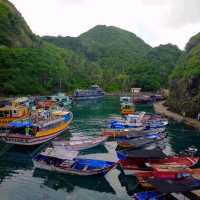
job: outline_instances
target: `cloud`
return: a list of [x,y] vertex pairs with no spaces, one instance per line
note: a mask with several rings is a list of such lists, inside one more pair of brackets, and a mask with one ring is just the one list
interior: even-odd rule
[[199,10],[200,6],[200,0],[10,0],[22,14],[35,34],[43,35],[50,35],[77,36],[96,25],[101,24],[117,26],[135,33],[137,35],[143,39],[152,46],[156,46],[162,43],[172,43],[176,44],[181,48],[183,48],[190,37],[199,31],[200,20],[200,14]]
[[200,21],[200,0],[139,0],[146,6],[151,7],[150,9],[152,9],[152,7],[157,8],[157,12],[163,12],[163,16],[162,20],[164,25],[169,27],[174,28],[185,26],[190,24],[197,23]]

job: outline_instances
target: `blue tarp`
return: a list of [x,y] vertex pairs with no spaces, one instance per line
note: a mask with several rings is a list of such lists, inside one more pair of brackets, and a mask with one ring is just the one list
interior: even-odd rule
[[135,194],[134,196],[135,196],[137,200],[151,200],[149,199],[154,200],[163,200],[165,199],[162,194],[155,191],[146,191],[144,192],[140,192]]
[[33,123],[30,121],[16,121],[9,123],[9,125],[7,126],[12,127],[20,128],[23,127],[29,127],[33,126]]

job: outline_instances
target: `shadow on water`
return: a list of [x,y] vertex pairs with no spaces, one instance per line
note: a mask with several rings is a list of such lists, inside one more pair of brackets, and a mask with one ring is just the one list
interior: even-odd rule
[[62,189],[64,189],[69,193],[73,192],[76,186],[87,189],[96,191],[110,193],[115,194],[115,192],[108,182],[104,177],[100,176],[94,176],[82,177],[74,175],[65,175],[53,172],[49,172],[44,170],[36,169],[33,174],[33,177],[39,177],[43,179],[44,181],[44,185],[51,188],[55,190]]

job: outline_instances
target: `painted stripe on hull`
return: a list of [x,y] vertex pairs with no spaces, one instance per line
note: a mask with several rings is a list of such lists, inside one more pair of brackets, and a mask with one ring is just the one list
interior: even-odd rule
[[[1,140],[7,143],[19,145],[23,145],[27,146],[36,145],[46,142],[56,137],[60,134],[64,132],[64,131],[68,129],[70,122],[71,124],[72,119],[72,117],[69,122],[66,123],[66,127],[61,130],[58,131],[53,134],[49,135],[43,136],[32,138],[28,137],[30,138],[23,137],[19,138],[21,137],[9,136],[11,137],[7,136],[1,137]],[[19,141],[15,141],[18,140],[22,140],[21,142]]]

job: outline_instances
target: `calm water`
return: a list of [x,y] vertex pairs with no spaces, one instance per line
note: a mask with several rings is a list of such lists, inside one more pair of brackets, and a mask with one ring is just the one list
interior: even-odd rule
[[[125,176],[120,170],[116,169],[107,174],[105,177],[82,177],[65,175],[41,170],[35,170],[31,160],[31,156],[44,147],[41,146],[36,148],[28,149],[13,146],[9,150],[0,157],[0,200],[98,200],[120,200],[131,199],[130,196],[136,191],[137,183],[136,179],[132,176]],[[72,135],[80,134],[91,135],[99,135],[102,128],[106,127],[106,124],[109,119],[114,116],[119,116],[119,97],[110,97],[100,101],[96,101],[84,102],[73,105],[71,109],[74,114],[74,120],[70,128],[62,137],[68,138]],[[178,152],[189,146],[194,145],[200,148],[200,135],[195,131],[181,124],[177,124],[171,120],[168,130],[169,136],[167,142],[167,151],[172,153],[174,152]],[[116,161],[116,156],[115,149],[116,145],[114,141],[109,141],[104,145],[98,147],[81,153],[83,157],[94,158]],[[137,110],[144,110],[148,112],[153,112],[153,108],[150,106],[138,106]]]

